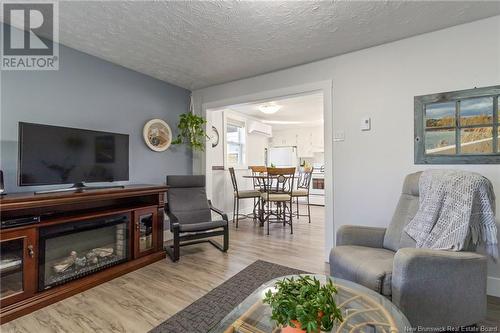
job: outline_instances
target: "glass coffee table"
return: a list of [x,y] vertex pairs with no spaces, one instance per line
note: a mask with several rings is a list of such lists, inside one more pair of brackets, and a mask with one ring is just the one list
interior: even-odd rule
[[[387,333],[405,333],[411,326],[403,313],[385,297],[371,290],[360,285],[346,280],[319,275],[305,274],[314,277],[324,283],[327,278],[332,280],[337,288],[336,303],[341,310],[344,319],[342,323],[337,323],[331,332],[340,332]],[[271,319],[271,308],[262,302],[266,292],[274,287],[276,281],[294,276],[290,275],[271,280],[264,284],[256,290],[234,309],[212,329],[208,332],[213,333],[278,333],[282,330]]]

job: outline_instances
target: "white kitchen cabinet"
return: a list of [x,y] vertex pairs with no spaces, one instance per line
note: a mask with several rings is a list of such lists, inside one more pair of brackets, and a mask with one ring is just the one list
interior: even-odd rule
[[272,146],[274,147],[287,146],[296,146],[297,144],[297,138],[295,134],[287,131],[282,131],[284,132],[279,132],[274,134],[272,140]]
[[312,146],[313,152],[324,152],[324,139],[323,132],[321,131],[316,131],[312,132]]
[[297,146],[297,153],[299,158],[310,158],[314,157],[314,153],[323,152],[324,150],[324,146],[323,129],[320,127],[315,128],[309,127],[311,128],[305,128],[285,130],[275,131],[273,133],[273,137],[270,141],[272,147]]
[[297,140],[298,156],[302,158],[306,158],[313,157],[313,133],[310,131],[300,131],[297,135]]

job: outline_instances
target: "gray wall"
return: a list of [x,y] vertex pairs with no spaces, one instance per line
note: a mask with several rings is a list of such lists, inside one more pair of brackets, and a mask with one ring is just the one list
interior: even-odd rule
[[60,65],[58,71],[1,71],[0,154],[0,169],[4,171],[6,192],[15,192],[49,188],[55,186],[33,187],[17,187],[17,165],[18,155],[17,142],[19,121],[65,126],[130,134],[130,164],[130,183],[163,184],[167,174],[192,174],[192,152],[184,147],[172,146],[165,152],[159,153],[150,150],[142,140],[142,127],[151,118],[160,118],[166,121],[175,133],[178,116],[188,110],[190,92],[185,89],[169,84],[61,45],[60,50]]

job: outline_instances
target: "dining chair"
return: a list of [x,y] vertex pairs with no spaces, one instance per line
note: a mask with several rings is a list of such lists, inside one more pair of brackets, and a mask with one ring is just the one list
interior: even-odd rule
[[[267,171],[267,166],[262,166],[259,165],[255,166],[251,166],[249,167],[252,172],[252,176],[255,178],[252,178],[254,190],[256,190],[260,192],[264,192],[265,187],[264,183],[265,179],[261,178],[261,177],[266,175]],[[261,204],[260,195],[258,198],[254,198],[254,208],[253,210],[254,218],[255,220],[255,215],[256,209],[260,215]]]
[[[239,190],[238,186],[234,168],[230,166],[229,171],[231,178],[233,189],[233,224],[236,220],[236,228],[238,228],[239,216],[240,218],[239,209],[239,201],[242,199],[254,199],[254,206],[253,213],[254,221],[256,217],[255,208],[256,199],[260,199],[261,192],[258,190]],[[245,219],[248,215],[240,215]]]
[[[296,168],[267,168],[267,180],[265,184],[265,191],[261,193],[261,198],[263,202],[262,206],[267,208],[262,210],[262,214],[266,214],[265,219],[267,222],[267,233],[269,236],[269,228],[271,221],[271,215],[275,215],[277,219],[273,222],[282,222],[284,227],[288,223],[291,228],[291,234],[293,234],[293,223],[292,200],[292,195],[294,187],[295,172]],[[271,203],[274,203],[276,207],[275,211],[271,211]]]
[[[253,176],[257,176],[261,175],[266,174],[267,171],[267,167],[265,166],[250,166],[251,171]],[[259,191],[264,189],[264,185],[262,179],[260,178],[253,178],[253,181],[254,189],[259,190]]]
[[[300,216],[308,216],[308,222],[311,223],[310,204],[310,200],[309,196],[310,194],[309,190],[313,172],[315,168],[309,167],[311,168],[305,168],[299,172],[297,184],[297,189],[294,189],[292,193],[292,197],[296,199],[296,213],[294,214],[298,220]],[[299,209],[299,198],[307,198],[307,207],[308,213],[301,215]]]

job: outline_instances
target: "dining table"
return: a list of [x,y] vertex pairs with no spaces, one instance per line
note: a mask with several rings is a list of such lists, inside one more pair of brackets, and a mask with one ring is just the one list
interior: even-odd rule
[[[260,188],[260,192],[267,192],[271,188],[273,180],[277,179],[283,176],[277,175],[269,175],[266,173],[258,173],[260,174],[244,175],[241,177],[248,179],[253,179],[255,184]],[[266,222],[266,217],[264,213],[264,204],[259,204],[258,207],[258,214],[257,214],[260,226],[264,226],[265,220]],[[263,200],[261,197],[260,201],[263,202]],[[295,177],[299,177],[296,174]],[[257,185],[255,182],[257,179]]]

